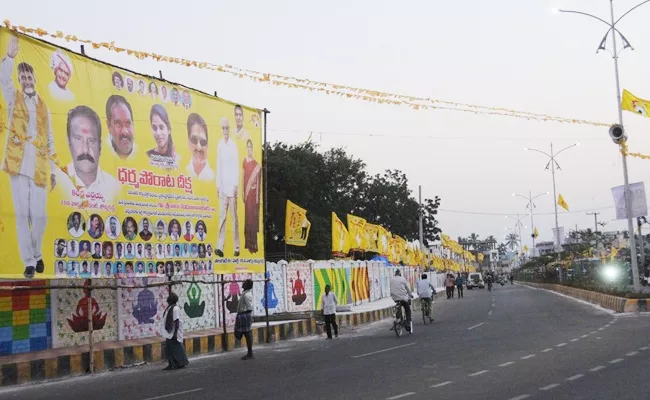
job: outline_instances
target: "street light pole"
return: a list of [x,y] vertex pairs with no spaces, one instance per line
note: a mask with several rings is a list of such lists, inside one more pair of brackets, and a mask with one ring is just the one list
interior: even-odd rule
[[[633,49],[630,43],[616,27],[617,23],[635,9],[649,2],[650,0],[646,0],[638,4],[630,9],[617,19],[615,19],[613,1],[614,0],[610,0],[610,12],[611,22],[608,22],[596,16],[583,12],[567,10],[556,10],[559,12],[581,14],[593,18],[602,22],[609,26],[609,29],[599,46],[597,50],[604,50],[608,34],[611,32],[616,86],[616,92],[619,122],[622,129],[623,125],[623,119],[619,73],[618,62],[618,53],[616,39],[616,33],[618,33],[622,40],[624,45],[623,49],[628,48]],[[626,152],[624,151],[625,141],[620,144],[621,149],[624,181],[625,202],[627,214],[629,238],[629,243],[631,254],[631,262],[634,290],[638,292],[641,289],[638,265],[636,243],[635,239],[633,218],[631,206],[631,195],[629,185],[629,181]]]
[[528,197],[513,192],[513,196],[524,198],[528,201],[526,208],[530,208],[531,225],[531,229],[533,233],[531,234],[532,240],[532,257],[535,257],[535,236],[534,231],[535,227],[534,222],[534,209],[536,206],[533,201],[540,196],[549,194],[549,192],[541,193],[533,197],[532,195],[532,191],[529,190],[529,194]]
[[557,156],[564,151],[574,147],[579,146],[579,142],[574,144],[566,147],[562,149],[556,153],[554,151],[553,144],[551,141],[550,146],[550,154],[545,152],[541,150],[529,148],[525,148],[525,150],[537,152],[542,154],[548,157],[549,161],[546,167],[547,170],[550,164],[552,175],[552,180],[553,188],[555,223],[555,228],[557,240],[555,243],[555,249],[558,254],[558,260],[559,258],[559,251],[561,248],[561,241],[559,231],[558,208],[558,200],[557,196],[555,175],[556,169],[561,169],[556,159]]

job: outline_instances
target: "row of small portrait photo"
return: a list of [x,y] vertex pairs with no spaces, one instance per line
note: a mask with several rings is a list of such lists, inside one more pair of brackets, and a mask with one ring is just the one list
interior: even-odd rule
[[93,242],[86,240],[67,240],[59,238],[55,240],[54,249],[54,254],[55,258],[59,258],[66,257],[70,258],[102,260],[139,259],[147,260],[160,259],[196,258],[200,259],[211,258],[213,253],[212,244],[196,243],[173,244],[169,243],[165,244],[161,243],[155,244],[149,243],[115,242],[107,241],[101,242],[97,241]]
[[189,110],[192,106],[192,97],[188,89],[184,89],[181,92],[178,88],[174,87],[170,89],[162,83],[159,88],[157,83],[153,81],[147,83],[141,78],[136,79],[128,75],[124,75],[120,72],[114,71],[111,77],[113,87],[119,91],[124,91],[142,96],[147,96],[155,101],[170,102],[176,106],[181,106]]
[[201,242],[207,240],[207,228],[203,220],[199,220],[195,223],[189,220],[184,221],[182,229],[180,221],[173,219],[167,224],[162,218],[157,221],[153,230],[149,218],[145,217],[138,222],[132,217],[126,217],[121,223],[117,216],[112,215],[108,217],[107,226],[100,214],[91,214],[87,223],[80,212],[75,211],[70,214],[67,220],[67,229],[72,238],[80,238],[86,233],[93,239],[99,239],[105,234],[109,239],[116,240],[123,234],[125,240],[132,241],[138,239],[149,242],[154,236],[157,241],[164,241],[168,238],[173,241],[183,240],[189,242],[196,240]]
[[149,262],[143,261],[107,261],[103,262],[96,260],[85,261],[58,259],[55,264],[55,272],[57,277],[66,278],[122,278],[145,277],[170,276],[183,276],[212,274],[212,268],[213,264],[211,260],[185,260]]

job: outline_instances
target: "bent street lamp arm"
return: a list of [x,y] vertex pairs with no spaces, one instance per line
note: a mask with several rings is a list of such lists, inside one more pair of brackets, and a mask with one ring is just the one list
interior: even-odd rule
[[566,150],[571,148],[574,147],[578,146],[578,143],[575,143],[575,144],[568,146],[564,148],[556,153],[555,154],[554,156],[556,157],[561,153]]
[[553,159],[553,157],[549,154],[541,150],[530,148],[525,148],[525,150],[529,151],[533,151],[538,152],[545,155],[551,159]]
[[571,10],[558,9],[557,12],[566,13],[572,13],[587,16],[597,20],[606,24],[609,28],[599,46],[598,50],[604,49],[604,44],[610,31],[613,29],[619,34],[622,39],[624,43],[624,48],[629,48],[633,49],[632,45],[629,42],[625,37],[615,26],[623,17],[631,12],[631,11],[648,2],[650,2],[650,0],[647,0],[633,8],[626,13],[617,20],[613,25],[605,20],[601,18],[591,14],[579,11]]

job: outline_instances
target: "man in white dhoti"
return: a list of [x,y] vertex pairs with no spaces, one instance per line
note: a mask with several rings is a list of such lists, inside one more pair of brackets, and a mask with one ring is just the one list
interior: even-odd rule
[[55,165],[51,160],[55,153],[50,112],[42,99],[36,92],[36,80],[32,66],[24,62],[18,63],[17,70],[20,89],[15,88],[12,77],[15,59],[19,51],[18,37],[12,36],[9,41],[7,54],[0,63],[0,81],[8,111],[7,128],[7,138],[2,169],[9,174],[16,220],[17,238],[20,255],[25,266],[24,277],[30,279],[34,277],[35,272],[44,273],[44,264],[42,258],[42,241],[47,220],[46,212],[48,175],[52,190],[56,185],[56,179],[53,173]]
[[238,257],[240,248],[239,232],[239,228],[237,216],[237,199],[240,170],[241,167],[239,161],[237,145],[230,137],[230,125],[228,119],[224,117],[220,120],[223,133],[223,137],[218,143],[217,166],[217,189],[220,202],[219,228],[218,239],[215,254],[220,257],[224,256],[223,252],[225,241],[227,214],[230,212],[233,225],[234,247],[234,257]]
[[54,73],[54,79],[48,86],[51,95],[58,100],[67,101],[73,101],[75,98],[74,94],[66,87],[74,71],[74,67],[68,56],[58,49],[51,55],[50,67]]

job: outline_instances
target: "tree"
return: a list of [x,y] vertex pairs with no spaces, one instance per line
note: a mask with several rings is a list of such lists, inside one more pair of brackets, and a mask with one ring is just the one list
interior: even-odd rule
[[[265,236],[268,259],[276,259],[284,257],[286,247],[284,236],[286,200],[290,200],[307,209],[307,217],[312,224],[306,248],[291,247],[291,252],[300,252],[304,258],[327,259],[331,258],[331,213],[335,212],[344,222],[348,213],[364,218],[370,223],[380,224],[393,233],[401,236],[408,240],[416,240],[419,236],[419,206],[408,187],[408,180],[405,174],[396,170],[388,170],[381,174],[368,176],[364,162],[349,155],[341,148],[320,152],[315,144],[288,145],[283,143],[276,143],[268,147],[267,165],[268,173],[268,204]],[[434,200],[426,199],[423,205],[424,238],[426,246],[439,238],[440,230],[436,216],[440,201],[437,196]],[[374,255],[366,253],[367,258]]]
[[514,233],[510,233],[506,238],[506,246],[508,246],[512,251],[516,248],[519,243],[519,237],[518,235]]
[[438,221],[435,217],[437,214],[441,199],[436,195],[434,200],[429,199],[425,199],[422,207],[423,217],[423,232],[424,246],[429,247],[435,242],[440,240],[440,235],[442,231],[438,226]]
[[497,248],[499,255],[506,255],[507,251],[507,247],[504,243],[500,243]]

